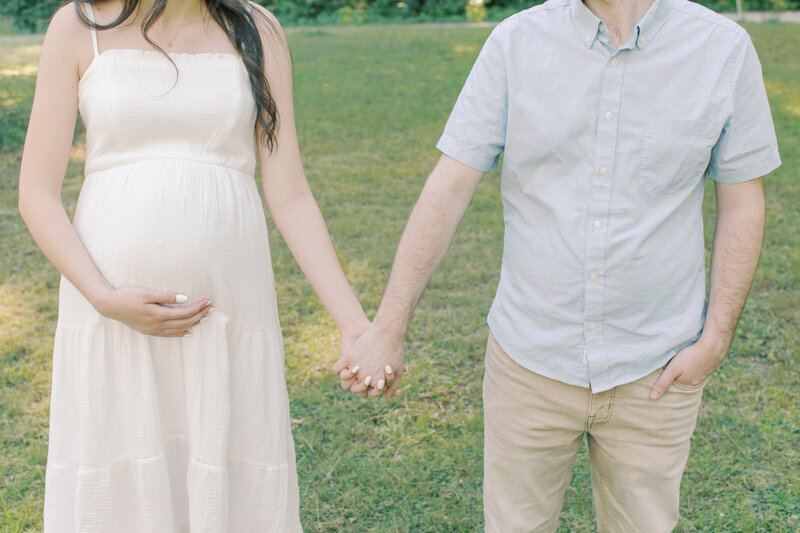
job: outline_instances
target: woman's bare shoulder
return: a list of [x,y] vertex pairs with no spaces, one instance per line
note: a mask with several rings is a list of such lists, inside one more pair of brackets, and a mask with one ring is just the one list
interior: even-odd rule
[[52,17],[48,26],[47,31],[47,35],[55,35],[70,34],[73,38],[81,31],[86,32],[89,28],[80,20],[75,3],[69,2],[58,9]]
[[43,44],[42,57],[56,58],[58,62],[78,66],[85,62],[92,49],[90,29],[79,17],[76,6],[72,1],[58,9],[52,17],[48,25]]
[[248,7],[252,10],[256,10],[266,17],[270,22],[274,24],[278,24],[278,20],[272,12],[265,7],[255,2],[245,0]]
[[277,35],[281,41],[285,41],[285,38],[282,26],[277,18],[273,13],[266,8],[254,2],[247,2],[251,10],[255,10],[260,16],[253,17],[263,38],[270,38],[274,39]]
[[86,2],[68,2],[56,11],[48,26],[43,46],[43,53],[47,53],[46,57],[51,58],[55,57],[61,62],[75,66],[80,78],[94,58],[91,29],[87,22],[93,20],[102,26],[114,22],[121,12],[122,6],[119,0],[103,0],[98,2],[91,2],[91,14]]

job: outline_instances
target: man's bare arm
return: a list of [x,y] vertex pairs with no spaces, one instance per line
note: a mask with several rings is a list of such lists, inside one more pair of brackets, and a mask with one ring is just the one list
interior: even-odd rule
[[704,329],[698,342],[679,352],[668,366],[651,391],[651,399],[658,399],[666,392],[673,380],[689,385],[697,385],[707,378],[724,358],[732,342],[735,330],[753,281],[763,240],[765,214],[764,209],[765,203],[761,178],[735,184],[716,183],[717,222],[711,260],[711,275],[708,307]]
[[[333,371],[342,378],[344,387],[362,394],[372,385],[372,395],[381,395],[385,386],[388,400],[396,389],[403,371],[402,345],[411,315],[432,276],[444,257],[483,173],[443,154],[429,177],[408,222],[400,242],[387,287],[371,328],[364,333],[349,352],[333,366]],[[357,368],[355,376],[349,370]],[[387,373],[387,364],[392,371]]]

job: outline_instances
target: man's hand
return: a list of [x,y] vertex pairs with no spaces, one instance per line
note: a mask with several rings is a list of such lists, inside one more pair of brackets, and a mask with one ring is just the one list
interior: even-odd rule
[[405,366],[402,345],[403,341],[402,337],[387,332],[383,332],[373,325],[362,335],[358,339],[349,350],[343,350],[343,357],[333,365],[333,371],[341,381],[341,387],[362,397],[386,395],[386,399],[390,400],[398,388],[401,376],[407,371]]
[[664,395],[674,381],[684,385],[695,386],[702,384],[711,374],[726,355],[727,347],[720,343],[705,341],[702,336],[698,342],[680,351],[670,362],[651,390],[650,399],[657,400]]

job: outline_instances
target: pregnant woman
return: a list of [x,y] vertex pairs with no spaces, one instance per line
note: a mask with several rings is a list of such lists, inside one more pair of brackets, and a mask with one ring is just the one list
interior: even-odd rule
[[[267,532],[284,533],[300,531],[297,479],[284,373],[284,360],[264,213],[254,177],[258,155],[263,189],[271,215],[299,264],[337,324],[345,350],[369,324],[345,277],[302,169],[294,123],[289,52],[277,21],[260,7],[239,0],[85,0],[65,6],[54,16],[45,38],[20,178],[20,211],[36,242],[62,275],[54,353],[49,451],[46,478],[44,521],[46,532],[69,533]],[[60,193],[78,111],[87,129],[85,178],[72,224],[61,203]]]

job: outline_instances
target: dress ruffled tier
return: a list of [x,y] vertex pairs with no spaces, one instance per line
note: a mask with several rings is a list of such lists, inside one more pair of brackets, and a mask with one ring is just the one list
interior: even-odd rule
[[[297,487],[287,399],[283,375],[282,341],[279,330],[245,330],[228,323],[224,314],[217,314],[195,329],[192,337],[180,339],[145,336],[113,320],[103,319],[96,325],[78,329],[58,328],[55,340],[50,445],[46,483],[48,527],[51,531],[110,532],[189,532],[207,532],[299,531],[299,524],[287,523],[297,505]],[[85,358],[74,354],[93,354]]]

